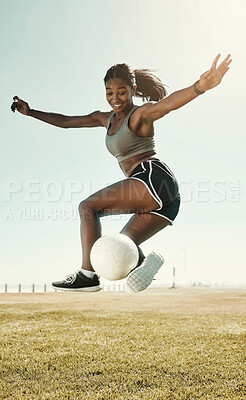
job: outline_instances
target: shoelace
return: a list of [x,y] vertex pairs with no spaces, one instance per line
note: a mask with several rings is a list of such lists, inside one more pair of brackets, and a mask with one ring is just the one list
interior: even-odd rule
[[79,271],[78,269],[75,273],[68,275],[65,277],[64,282],[69,284],[73,284],[76,279],[77,276],[79,272]]

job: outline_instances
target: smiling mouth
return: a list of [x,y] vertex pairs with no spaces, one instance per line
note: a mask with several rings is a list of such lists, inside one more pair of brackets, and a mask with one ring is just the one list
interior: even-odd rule
[[118,108],[122,105],[120,104],[113,104],[113,107]]

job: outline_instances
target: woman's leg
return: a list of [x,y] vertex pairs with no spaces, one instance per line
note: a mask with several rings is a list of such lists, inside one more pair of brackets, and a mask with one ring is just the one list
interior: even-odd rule
[[[94,243],[101,235],[100,217],[108,215],[127,213],[136,213],[126,225],[121,232],[131,237],[136,244],[140,244],[167,225],[168,221],[153,214],[147,214],[150,211],[160,207],[150,194],[143,182],[133,179],[127,179],[99,191],[82,202],[79,207],[81,219],[81,236],[83,255],[83,262],[82,267],[84,270],[93,271],[90,261],[90,256],[91,248]],[[67,276],[64,280],[52,283],[52,287],[57,290],[74,291],[91,291],[93,292],[101,290],[99,279],[95,273],[93,277],[88,276],[82,271],[76,271],[76,273]],[[142,271],[145,268],[153,270],[160,267],[160,260],[152,253],[146,257],[142,265],[132,271],[139,275],[139,267]],[[145,282],[139,281],[139,276],[137,276],[137,287],[132,286],[131,280],[136,281],[135,276],[129,275],[131,281],[127,280],[128,289],[135,292],[141,290],[149,285],[152,281]],[[139,252],[140,258],[144,256]]]
[[[137,245],[148,239],[156,233],[171,223],[168,220],[161,216],[155,215],[157,214],[148,213],[146,214],[134,215],[122,230],[121,233],[125,234],[134,240]],[[151,283],[154,277],[159,270],[163,264],[164,260],[162,256],[154,252],[150,252],[145,259],[138,263],[137,268],[133,269],[127,278],[125,285],[125,290],[130,293],[135,293],[143,290],[147,288]]]
[[170,224],[168,220],[155,214],[147,213],[139,213],[132,216],[132,217],[121,231],[120,233],[124,234],[131,238],[137,245],[139,245]]
[[132,238],[137,245],[147,239],[167,225],[166,221],[159,217],[153,214],[144,214],[159,207],[158,203],[153,199],[145,185],[140,181],[133,179],[126,179],[99,191],[80,203],[79,207],[79,211],[81,219],[81,238],[83,257],[82,269],[93,270],[90,260],[90,255],[91,249],[94,243],[101,235],[101,230],[100,217],[108,215],[132,213],[137,213],[121,231]]

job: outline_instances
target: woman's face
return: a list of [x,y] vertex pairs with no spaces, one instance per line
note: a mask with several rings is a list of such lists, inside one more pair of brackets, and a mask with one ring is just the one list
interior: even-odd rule
[[125,110],[129,110],[129,107],[132,106],[132,97],[135,93],[136,87],[131,88],[125,81],[120,78],[116,78],[112,79],[109,79],[106,83],[106,98],[108,102],[113,109],[116,113],[121,112]]

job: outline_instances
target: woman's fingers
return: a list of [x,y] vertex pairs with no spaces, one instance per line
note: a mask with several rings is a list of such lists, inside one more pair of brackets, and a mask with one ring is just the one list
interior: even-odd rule
[[11,110],[14,112],[16,110],[21,113],[25,115],[27,115],[30,109],[30,108],[27,102],[26,102],[18,96],[14,96],[13,99],[14,100],[11,106]]
[[230,53],[223,61],[218,68],[219,73],[222,75],[222,78],[229,69],[229,66],[232,61]]
[[222,64],[225,63],[229,62],[229,63],[233,60],[229,58],[231,58],[231,54],[228,54],[224,60],[223,59]]
[[231,54],[228,54],[226,58],[222,61],[218,68],[219,69],[221,69],[222,70],[227,68],[232,61],[231,56]]
[[15,112],[16,108],[16,107],[15,103],[12,103],[11,107],[11,111]]
[[17,108],[18,111],[17,105],[19,100],[21,100],[18,96],[14,96],[13,99],[14,101],[11,106],[11,109],[14,113]]
[[[221,70],[225,68],[226,69],[228,65],[232,62],[231,55],[232,54],[228,54],[226,57],[221,63],[218,68],[219,69]],[[216,69],[217,63],[221,55],[220,56],[220,52],[215,58],[212,64],[211,70],[212,69]]]
[[219,78],[220,82],[221,80],[227,71],[228,71],[230,63],[232,62],[231,55],[229,53],[217,68],[217,63],[220,57],[220,52],[215,58],[213,62],[210,70],[205,74],[204,73],[204,78],[215,77]]
[[211,70],[212,69],[216,68],[217,63],[219,58],[220,58],[221,54],[219,53],[215,58],[212,64]]

